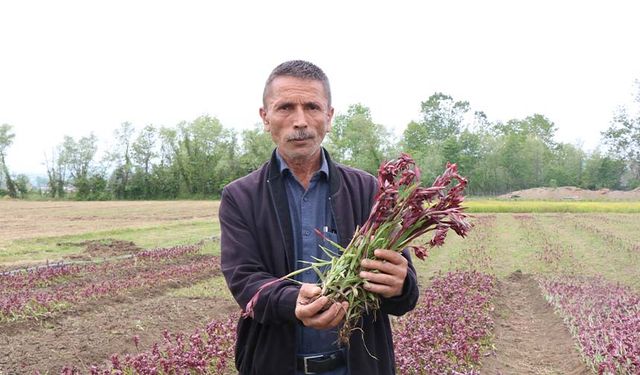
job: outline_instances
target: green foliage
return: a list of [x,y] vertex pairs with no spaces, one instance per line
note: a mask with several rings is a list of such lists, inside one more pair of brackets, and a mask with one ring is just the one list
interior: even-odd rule
[[247,173],[257,169],[269,159],[274,148],[274,144],[269,133],[264,131],[261,125],[258,123],[251,129],[243,131],[241,136],[242,140],[242,152],[240,158],[240,165],[241,170]]
[[234,172],[238,170],[238,162],[235,154],[237,145],[236,135],[232,130],[224,129],[218,119],[207,116],[202,116],[189,123],[179,124],[174,147],[175,157],[185,193],[202,197],[219,195],[223,186],[237,176]]
[[[591,189],[631,189],[640,185],[640,113],[622,107],[616,114],[609,129],[601,135],[608,149],[587,154],[578,146],[554,141],[556,125],[544,115],[534,114],[521,119],[511,119],[505,122],[492,122],[483,111],[472,112],[469,103],[437,91],[421,104],[419,118],[407,125],[399,142],[394,142],[389,131],[382,125],[374,122],[370,109],[362,104],[351,105],[345,114],[337,114],[324,144],[336,161],[376,174],[380,164],[402,152],[408,152],[420,166],[422,183],[429,184],[444,170],[447,162],[456,163],[461,174],[469,178],[468,193],[475,195],[496,195],[516,190],[545,186],[578,186]],[[204,115],[190,122],[182,122],[172,127],[146,126],[139,131],[127,121],[117,130],[107,158],[101,161],[95,160],[97,138],[93,135],[76,140],[68,136],[46,159],[50,197],[92,200],[99,199],[135,199],[216,198],[226,184],[260,167],[270,156],[274,148],[270,135],[259,124],[239,134],[223,126],[217,118]],[[29,189],[27,181],[12,176],[4,160],[4,156],[14,137],[11,126],[4,124],[0,129],[0,192],[16,197],[26,195]],[[640,105],[640,82],[636,102]]]
[[606,131],[602,132],[604,143],[609,146],[609,151],[610,155],[620,160],[627,160],[626,166],[629,176],[626,185],[631,186],[636,186],[640,185],[640,81],[636,81],[637,87],[637,91],[635,103],[638,108],[635,114],[630,113],[628,109],[623,107],[619,108],[612,121],[611,125]]
[[27,176],[23,174],[20,174],[15,177],[14,183],[18,193],[19,193],[20,197],[26,197],[29,192],[31,189],[31,184],[29,180],[28,176]]
[[129,189],[129,182],[132,171],[132,162],[131,158],[132,154],[132,139],[136,128],[130,122],[124,122],[114,133],[116,143],[108,155],[108,159],[113,163],[114,169],[109,182],[110,188],[116,199],[125,199],[130,198]]
[[581,184],[583,188],[592,189],[603,189],[601,188],[618,189],[620,186],[621,178],[625,170],[625,162],[622,160],[613,158],[609,156],[601,156],[599,152],[595,152],[586,161]]
[[585,160],[585,152],[573,145],[569,144],[559,143],[552,151],[552,155],[547,166],[545,180],[549,180],[549,186],[580,186],[583,175],[583,167]]
[[332,129],[328,136],[327,147],[335,159],[342,163],[376,174],[381,163],[388,157],[387,151],[389,147],[388,141],[390,137],[389,132],[382,126],[373,122],[369,108],[360,104],[350,105],[346,114],[337,115],[334,120]]
[[421,136],[421,140],[425,141],[424,145],[428,145],[432,143],[438,144],[449,138],[458,136],[463,127],[464,117],[470,109],[468,101],[454,101],[452,97],[443,93],[437,92],[430,96],[427,101],[421,103],[421,112],[422,118],[419,124],[419,130],[418,132]]
[[0,184],[3,180],[2,178],[4,175],[4,183],[5,183],[8,195],[13,198],[17,198],[17,194],[18,194],[16,186],[9,171],[9,169],[5,161],[6,150],[10,147],[13,142],[15,135],[12,131],[12,126],[8,124],[2,124],[0,127]]

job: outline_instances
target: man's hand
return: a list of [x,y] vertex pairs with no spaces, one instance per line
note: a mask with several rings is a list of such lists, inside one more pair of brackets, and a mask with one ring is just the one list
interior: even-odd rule
[[325,306],[330,302],[326,296],[317,297],[321,294],[321,288],[313,284],[308,284],[304,283],[301,288],[297,300],[295,311],[296,318],[300,320],[305,326],[317,329],[327,329],[335,327],[343,320],[348,306],[348,302],[336,303],[331,303],[325,310]]
[[391,250],[381,249],[375,249],[374,255],[380,260],[375,260],[365,259],[361,261],[361,265],[365,270],[361,271],[359,276],[365,280],[364,289],[378,294],[385,298],[389,298],[401,295],[404,283],[408,270],[408,261],[399,253]]

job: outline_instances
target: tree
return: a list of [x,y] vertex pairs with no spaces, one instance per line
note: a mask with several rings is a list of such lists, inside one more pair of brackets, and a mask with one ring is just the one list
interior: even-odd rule
[[431,183],[443,170],[447,161],[456,162],[465,146],[460,143],[460,136],[463,130],[468,130],[469,125],[464,122],[470,109],[468,101],[455,101],[451,96],[438,92],[430,96],[427,101],[421,103],[421,119],[417,122],[413,121],[409,123],[403,134],[401,143],[402,149],[412,155],[422,170],[422,182]]
[[240,160],[241,170],[247,173],[257,169],[266,161],[270,158],[271,153],[274,148],[274,144],[269,133],[264,131],[262,124],[256,124],[253,129],[244,130],[241,135],[242,143]]
[[124,122],[114,133],[116,143],[109,155],[109,159],[115,164],[111,178],[110,185],[116,199],[124,199],[128,197],[129,185],[129,180],[131,173],[132,166],[131,157],[131,148],[132,138],[136,128],[129,122]]
[[387,141],[390,137],[389,132],[381,125],[373,122],[369,108],[360,104],[356,104],[350,106],[346,114],[336,116],[333,122],[332,129],[328,136],[328,142],[327,146],[336,160],[351,166],[376,174],[381,163],[388,157],[387,152],[389,148]]
[[131,154],[134,167],[134,173],[131,179],[130,184],[131,193],[133,198],[152,198],[152,188],[150,183],[152,178],[151,170],[153,165],[153,161],[158,157],[158,153],[156,149],[156,145],[158,138],[158,132],[153,125],[146,125],[140,132],[131,146]]
[[422,119],[418,122],[411,121],[408,125],[403,136],[403,143],[408,153],[417,153],[433,146],[439,146],[448,139],[452,137],[457,137],[463,128],[464,117],[468,112],[470,108],[468,101],[454,101],[452,97],[443,93],[437,92],[430,96],[427,101],[421,103],[421,111]]
[[505,134],[503,135],[515,134],[523,136],[527,136],[539,139],[549,149],[553,148],[555,144],[553,140],[557,129],[554,123],[541,114],[535,114],[522,120],[516,119],[509,120],[507,123],[498,123],[494,126],[498,134]]
[[14,182],[11,176],[7,165],[5,160],[6,150],[12,145],[15,134],[11,132],[12,126],[8,124],[2,124],[0,128],[0,178],[4,173],[5,182],[9,196],[13,198],[17,198],[17,190]]
[[624,160],[616,159],[608,155],[603,155],[597,150],[586,159],[582,187],[589,189],[600,189],[605,188],[612,189],[616,189],[620,188],[621,178],[625,169],[625,165]]
[[77,142],[73,137],[66,135],[63,138],[63,142],[53,150],[50,159],[45,153],[45,163],[47,170],[49,190],[52,197],[57,197],[61,198],[65,196],[69,187],[74,187],[76,199],[95,199],[95,196],[103,191],[98,191],[100,186],[96,179],[99,174],[93,160],[97,151],[97,138],[92,132],[89,136],[81,137]]
[[20,174],[15,177],[15,182],[14,180],[15,186],[16,188],[22,198],[26,197],[28,193],[31,189],[32,187],[28,176],[24,174]]
[[62,162],[67,164],[65,169],[69,171],[70,183],[75,189],[77,199],[88,199],[95,191],[95,187],[92,183],[92,175],[94,171],[93,160],[97,151],[97,137],[92,133],[87,137],[82,137],[77,141],[72,137],[65,135],[60,155]]
[[52,150],[50,159],[45,152],[44,154],[48,180],[49,193],[53,198],[58,197],[62,197],[66,194],[64,189],[66,182],[66,164],[60,156],[61,152],[61,144]]
[[554,148],[552,158],[547,168],[545,180],[549,186],[580,186],[582,182],[585,159],[585,153],[579,148],[573,145],[565,143],[560,143]]
[[505,177],[507,181],[507,189],[511,190],[542,186],[549,183],[547,169],[553,158],[553,150],[556,146],[553,140],[555,133],[555,125],[543,115],[535,114],[524,119],[512,119],[504,123],[495,123],[493,132],[502,140],[500,149],[501,155],[501,165],[506,172]]
[[502,161],[501,152],[503,145],[504,139],[486,133],[484,134],[479,134],[479,140],[480,146],[479,155],[473,168],[467,174],[469,181],[469,194],[485,194],[496,195],[508,191],[508,184],[507,171],[504,167]]
[[237,137],[233,131],[225,129],[216,117],[200,116],[192,122],[179,124],[176,133],[166,132],[167,141],[174,154],[173,161],[188,195],[213,196],[219,195],[224,185],[238,177],[239,163],[237,156]]
[[450,96],[439,92],[430,96],[427,101],[421,103],[421,107],[422,119],[420,124],[426,136],[426,141],[429,143],[433,142],[438,143],[443,141],[453,136],[457,136],[463,129],[463,124],[464,118],[470,108],[469,102],[465,101],[456,101]]
[[[627,160],[627,166],[630,176],[628,186],[631,187],[640,185],[640,107],[634,115],[626,107],[620,107],[616,112],[610,126],[606,131],[602,132],[604,142],[609,148],[609,153],[615,158]],[[636,81],[637,88],[637,92],[635,100],[636,104],[640,106],[640,81]]]
[[149,174],[153,159],[159,155],[156,150],[157,134],[157,129],[152,125],[147,125],[142,130],[132,145],[132,158],[136,166],[142,170],[143,170],[145,175]]
[[159,164],[153,168],[150,185],[151,195],[160,198],[175,198],[179,196],[181,185],[181,168],[179,164],[181,159],[179,157],[180,153],[178,137],[178,133],[175,128],[165,127],[161,127],[158,132],[160,144],[159,151]]

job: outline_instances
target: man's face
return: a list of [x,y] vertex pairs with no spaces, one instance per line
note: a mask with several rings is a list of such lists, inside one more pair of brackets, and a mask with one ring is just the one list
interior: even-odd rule
[[273,140],[277,146],[280,154],[286,161],[302,161],[315,159],[319,154],[320,146],[326,134],[330,130],[334,109],[329,107],[328,100],[322,82],[286,76],[281,76],[274,79],[269,86],[265,100],[264,107],[260,109],[260,115],[263,121],[265,131],[270,132]]

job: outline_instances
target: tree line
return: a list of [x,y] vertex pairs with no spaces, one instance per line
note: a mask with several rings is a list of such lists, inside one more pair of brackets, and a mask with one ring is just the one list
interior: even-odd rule
[[[380,163],[405,151],[413,156],[421,169],[423,183],[430,183],[442,172],[447,162],[456,162],[462,174],[469,178],[469,192],[475,195],[495,195],[517,190],[535,187],[577,186],[588,189],[632,189],[640,186],[640,113],[621,106],[614,115],[607,130],[602,132],[601,147],[592,152],[585,152],[580,146],[555,141],[556,125],[542,114],[533,114],[522,119],[513,119],[506,122],[492,121],[482,111],[472,111],[469,102],[455,99],[443,93],[435,93],[421,104],[420,118],[408,124],[399,139],[395,139],[387,128],[374,122],[369,108],[361,104],[351,105],[345,113],[335,115],[332,130],[325,141],[325,146],[337,161],[365,170],[375,175]],[[223,126],[216,117],[202,116],[190,122],[183,122],[172,127],[148,125],[138,130],[129,122],[124,123],[115,131],[110,150],[98,160],[98,139],[93,134],[77,139],[67,136],[45,159],[48,181],[44,194],[54,198],[71,198],[83,200],[142,199],[217,198],[226,184],[256,169],[269,158],[274,147],[269,134],[259,126],[240,132]],[[11,174],[4,157],[15,136],[10,125],[4,123],[0,128],[0,194],[23,198],[30,193],[28,176]],[[638,87],[635,104],[640,104],[640,81]]]

